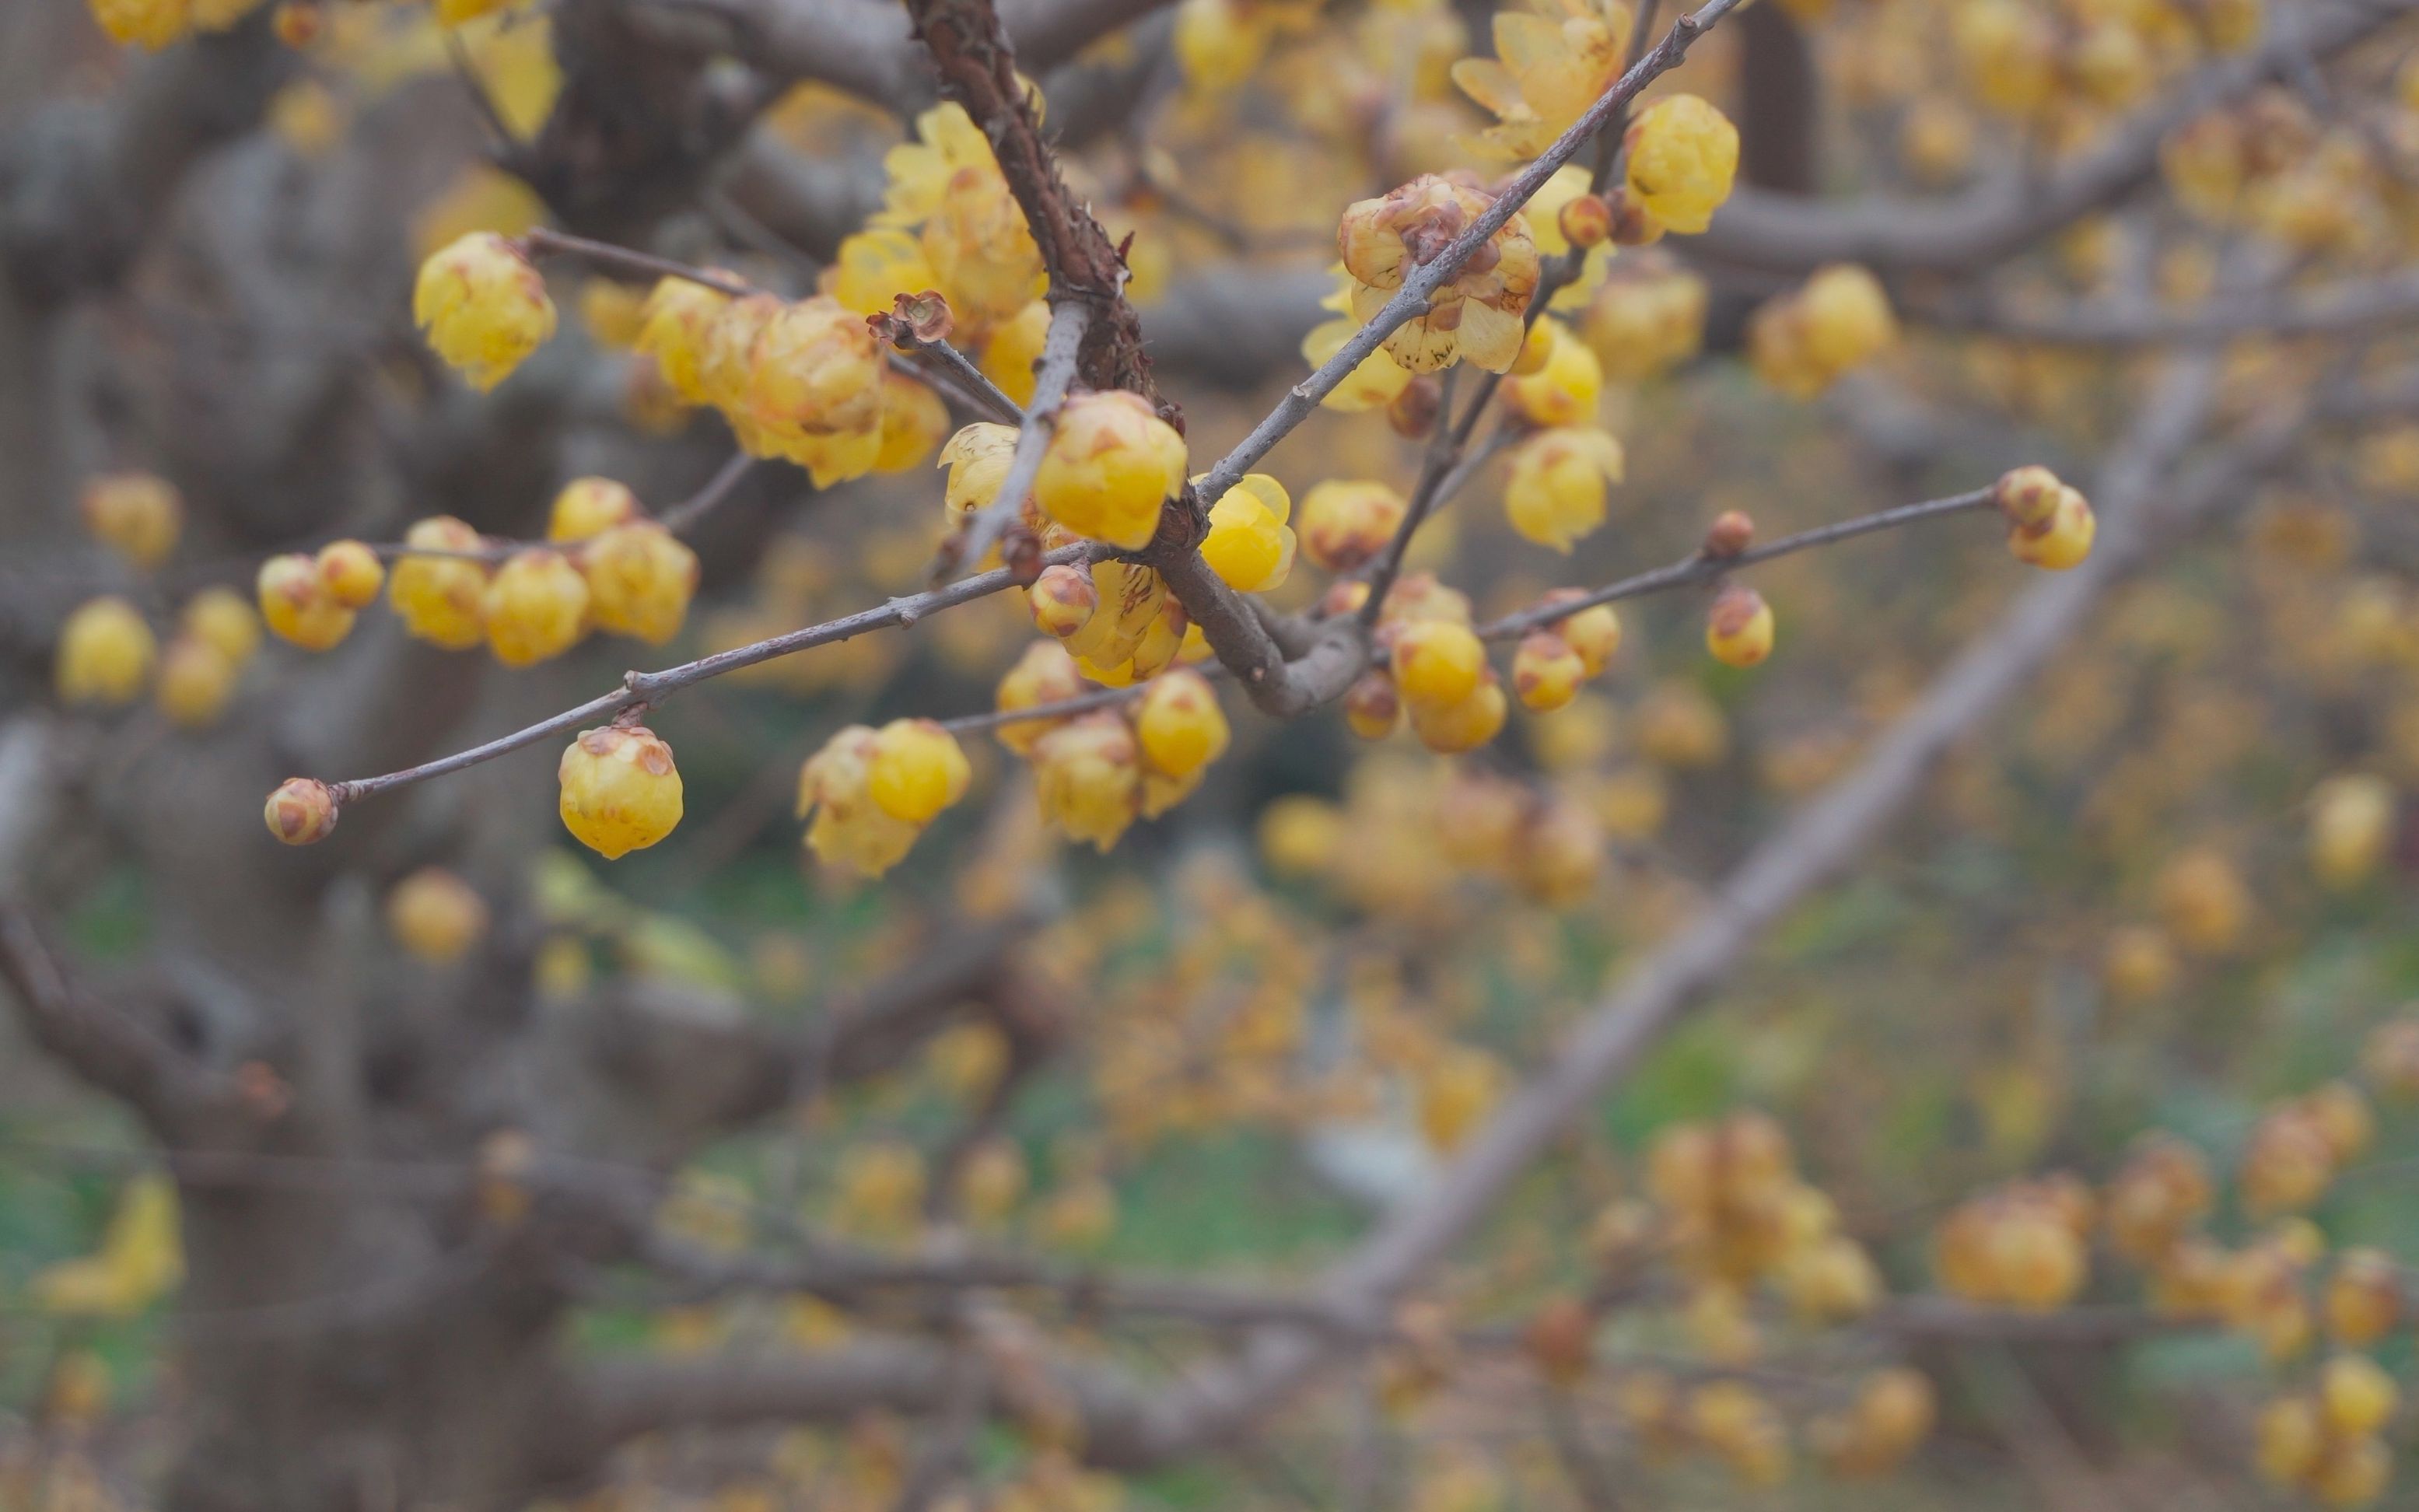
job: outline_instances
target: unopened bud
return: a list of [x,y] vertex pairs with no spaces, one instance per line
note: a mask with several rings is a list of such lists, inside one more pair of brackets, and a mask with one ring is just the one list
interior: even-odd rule
[[2049,469],[2037,465],[2026,465],[2008,471],[1995,485],[1995,502],[2013,524],[2023,527],[2039,527],[2048,522],[2056,511],[2063,484]]
[[1442,409],[1441,384],[1433,376],[1421,376],[1413,378],[1387,407],[1386,414],[1390,424],[1396,434],[1410,440],[1423,439],[1433,431]]
[[1755,533],[1752,518],[1741,510],[1726,510],[1717,517],[1708,529],[1702,547],[1702,554],[1707,558],[1727,559],[1738,557],[1751,545]]
[[270,795],[264,809],[268,828],[280,841],[291,845],[312,844],[325,838],[334,829],[338,817],[338,805],[331,788],[317,779],[298,777],[288,779]]
[[1394,731],[1401,717],[1401,701],[1393,677],[1383,671],[1374,670],[1364,674],[1348,689],[1342,703],[1348,727],[1359,737],[1369,740],[1381,739]]
[[1075,635],[1089,622],[1100,602],[1097,587],[1089,572],[1078,564],[1058,563],[1042,570],[1028,591],[1028,600],[1037,628],[1063,640]]
[[1609,238],[1616,246],[1640,246],[1652,244],[1661,239],[1665,227],[1625,187],[1615,187],[1606,199],[1610,221]]
[[1613,232],[1613,210],[1604,198],[1593,193],[1586,193],[1567,202],[1557,214],[1558,225],[1566,240],[1575,248],[1591,248],[1606,240]]

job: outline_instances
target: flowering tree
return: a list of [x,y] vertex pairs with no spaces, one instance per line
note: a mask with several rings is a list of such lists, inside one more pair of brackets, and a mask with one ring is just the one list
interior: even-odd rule
[[[1434,0],[30,0],[11,13],[0,156],[0,510],[15,698],[0,727],[0,971],[31,1041],[138,1120],[146,1145],[44,1149],[135,1164],[91,1250],[33,1275],[32,1428],[11,1460],[49,1489],[200,1508],[475,1507],[710,1490],[731,1506],[1619,1505],[1716,1463],[1756,1487],[1956,1471],[1936,1422],[2067,1500],[2129,1495],[2104,1404],[2126,1365],[2239,1340],[2174,1398],[2224,1430],[2195,1473],[2360,1505],[2392,1480],[2401,1263],[2329,1202],[2377,1137],[2371,1096],[2419,1093],[2419,1021],[2376,1013],[2383,967],[2282,1087],[2270,1043],[2154,1011],[2239,994],[2391,921],[2397,778],[2419,763],[2411,610],[2378,501],[2419,489],[2407,246],[2419,217],[2419,40],[2401,0],[1786,0],[1456,6]],[[2027,1003],[1808,1041],[1890,950],[1837,946],[1840,876],[1915,808],[1989,875],[1902,890],[1908,980]],[[173,1293],[170,1467],[110,1453],[108,1336]],[[1257,1137],[1226,1163],[1344,1193],[1289,1199],[1249,1244],[1150,1245],[1215,1227],[1181,1152]],[[1970,1061],[1975,1140],[1908,1120],[1910,1043]],[[805,850],[773,909],[722,894],[793,791]],[[1660,1097],[1693,1020],[1764,1030],[1706,1096]],[[2244,1057],[2231,1125],[2152,1098],[2217,1042]],[[143,949],[103,950],[90,922],[120,876],[140,879]],[[2265,855],[2243,828],[2307,799],[2302,854]],[[2210,527],[2249,512],[2251,551],[2212,551]]]

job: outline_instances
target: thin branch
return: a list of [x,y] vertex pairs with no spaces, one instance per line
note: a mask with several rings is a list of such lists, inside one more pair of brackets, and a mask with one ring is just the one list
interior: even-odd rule
[[1702,551],[1673,563],[1597,588],[1578,599],[1521,610],[1477,628],[1482,640],[1504,641],[1553,624],[1583,609],[1683,586],[1712,582],[1737,569],[1828,544],[1938,517],[1992,507],[1995,497],[1995,488],[1988,487],[1884,510],[1801,532],[1726,558],[1706,557]]
[[1032,402],[1025,412],[1007,473],[994,499],[977,512],[938,553],[931,575],[937,583],[963,563],[979,563],[995,540],[1022,512],[1055,428],[1057,412],[1065,401],[1092,311],[1089,304],[1076,299],[1055,304],[1042,348]]
[[2082,346],[2120,346],[2219,342],[2240,338],[2277,339],[2321,335],[2373,337],[2381,330],[2419,321],[2419,275],[2403,274],[2297,292],[2268,300],[2226,299],[2179,311],[2165,311],[2132,303],[2037,313],[1986,308],[1908,305],[1908,317],[1946,328],[2028,342]]
[[968,356],[946,340],[923,340],[902,326],[897,327],[896,347],[921,378],[944,380],[954,387],[970,408],[985,411],[1001,423],[1022,425],[1026,416],[1023,408],[1003,391]]
[[643,276],[678,278],[735,298],[747,298],[760,291],[743,280],[699,267],[541,226],[525,233],[518,240],[527,253],[533,256],[551,253],[576,256],[592,265]]
[[[965,578],[940,589],[891,600],[885,605],[653,672],[628,671],[621,688],[485,744],[397,772],[329,784],[338,807],[355,800],[463,770],[598,720],[659,703],[677,691],[729,672],[884,628],[911,626],[931,615],[1018,585],[1015,575],[1004,568]],[[1106,557],[1106,548],[1090,543],[1060,548],[1043,558],[1044,563],[1084,562]]]

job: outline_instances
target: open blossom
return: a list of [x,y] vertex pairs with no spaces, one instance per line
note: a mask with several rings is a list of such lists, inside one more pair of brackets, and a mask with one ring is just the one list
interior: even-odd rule
[[753,424],[763,448],[808,467],[819,487],[870,471],[882,452],[883,363],[875,338],[862,318],[824,294],[771,311],[747,346],[745,389],[736,406]]
[[[1393,332],[1384,348],[1403,367],[1414,373],[1438,371],[1461,357],[1496,373],[1509,371],[1522,346],[1526,307],[1539,279],[1539,256],[1524,218],[1516,212],[1431,296],[1427,310]],[[1357,202],[1347,209],[1339,224],[1338,244],[1346,268],[1355,280],[1353,316],[1364,324],[1377,315],[1417,267],[1437,257],[1489,208],[1489,196],[1436,175],[1425,175],[1379,197]]]
[[490,232],[471,232],[439,251],[423,263],[414,289],[413,315],[437,354],[481,390],[492,389],[556,332],[557,315],[542,276],[508,239]]
[[1643,112],[1628,132],[1627,188],[1648,213],[1669,230],[1690,234],[1705,231],[1715,209],[1729,196],[1738,162],[1739,139],[1736,129],[1720,111],[1698,96],[1683,94],[1666,98]]
[[1501,8],[1492,20],[1495,58],[1465,58],[1453,65],[1452,78],[1473,100],[1498,117],[1498,123],[1476,134],[1470,145],[1487,155],[1509,160],[1537,157],[1621,76],[1631,23],[1629,8],[1618,0],[1539,0],[1531,10]]
[[1526,539],[1567,554],[1575,542],[1601,526],[1606,517],[1608,488],[1623,479],[1626,458],[1619,440],[1595,426],[1571,426],[1542,431],[1520,442],[1514,452],[1503,494],[1506,516],[1515,530]]

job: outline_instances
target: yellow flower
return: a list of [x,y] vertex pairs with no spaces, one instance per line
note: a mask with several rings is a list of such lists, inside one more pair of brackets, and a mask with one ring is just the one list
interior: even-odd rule
[[1883,289],[1869,271],[1852,265],[1831,265],[1817,270],[1797,293],[1766,302],[1749,322],[1750,357],[1760,376],[1792,397],[1809,398],[1896,342],[1897,325]]
[[638,499],[628,487],[616,480],[601,477],[578,477],[563,486],[552,502],[546,539],[555,543],[569,543],[586,540],[620,524],[638,518],[644,513]]
[[1267,474],[1254,473],[1245,475],[1213,505],[1209,514],[1209,529],[1199,548],[1203,559],[1221,579],[1240,593],[1260,593],[1281,586],[1289,574],[1296,549],[1295,532],[1287,526],[1291,503],[1282,485]]
[[1051,319],[1048,303],[1036,298],[1011,317],[994,326],[983,342],[977,366],[1009,397],[1020,406],[1029,404],[1038,380],[1037,367]]
[[1102,562],[1092,566],[1098,606],[1081,628],[1066,640],[1067,649],[1078,658],[1079,671],[1100,682],[1121,686],[1151,673],[1173,659],[1174,646],[1150,644],[1166,639],[1164,627],[1170,600],[1163,579],[1155,570],[1128,562]]
[[1441,707],[1459,703],[1476,688],[1487,669],[1483,644],[1468,625],[1447,619],[1418,619],[1393,627],[1390,655],[1394,680],[1404,698],[1414,706]]
[[1230,90],[1248,78],[1265,54],[1273,30],[1269,8],[1253,0],[1182,0],[1176,12],[1173,49],[1187,84],[1210,93]]
[[87,601],[69,615],[61,629],[55,655],[55,685],[60,697],[71,703],[116,705],[130,702],[141,693],[151,673],[157,649],[154,634],[138,610],[122,597],[105,596]]
[[261,633],[261,620],[254,609],[237,590],[215,585],[197,594],[185,606],[178,619],[182,634],[213,644],[235,667],[246,664],[257,649]]
[[1112,711],[1079,717],[1041,736],[1031,748],[1039,800],[1045,819],[1068,838],[1091,841],[1102,852],[1110,848],[1134,817],[1141,795],[1141,766],[1134,735],[1124,718]]
[[386,903],[386,923],[391,933],[408,952],[434,965],[446,965],[461,959],[487,932],[490,909],[476,889],[457,874],[441,867],[426,866],[407,876],[391,890]]
[[937,289],[940,284],[917,237],[896,226],[875,225],[844,239],[824,278],[823,288],[847,309],[863,316],[890,312],[899,294],[912,295]]
[[1558,0],[1534,6],[1542,14],[1512,9],[1498,10],[1491,23],[1496,58],[1465,58],[1453,65],[1451,79],[1476,102],[1498,117],[1498,124],[1480,132],[1471,144],[1488,155],[1508,159],[1535,157],[1581,116],[1621,74],[1631,23],[1628,8],[1618,0]]
[[337,824],[338,810],[331,791],[322,782],[303,778],[290,778],[274,790],[264,805],[264,819],[270,833],[283,843],[294,846],[314,843],[325,838]]
[[1729,195],[1738,161],[1739,138],[1735,128],[1721,112],[1699,97],[1682,93],[1666,98],[1645,111],[1630,128],[1628,137],[1627,186],[1640,206],[1671,231],[1691,234],[1706,230],[1714,211]]
[[1626,457],[1620,441],[1604,430],[1590,426],[1545,430],[1525,440],[1515,448],[1503,494],[1506,517],[1513,529],[1526,539],[1567,554],[1575,541],[1600,527],[1606,517],[1608,486],[1623,480]]
[[870,787],[882,735],[869,727],[855,724],[839,731],[801,768],[797,812],[800,818],[813,815],[804,841],[825,865],[846,866],[866,876],[880,875],[903,858],[923,828],[922,823],[901,817],[874,800]]
[[88,482],[79,500],[80,510],[88,532],[139,569],[155,566],[171,552],[179,535],[183,513],[182,496],[166,480],[143,471],[104,474]]
[[2096,517],[2084,495],[2070,486],[2061,488],[2050,517],[2037,525],[2011,524],[2008,541],[2010,550],[2018,560],[2051,570],[2066,570],[2087,560],[2096,534]]
[[191,22],[189,0],[88,0],[95,20],[113,40],[121,44],[133,43],[154,51],[168,47],[183,36]]
[[960,169],[950,179],[933,213],[924,223],[920,238],[924,255],[952,313],[970,336],[978,336],[995,324],[1016,316],[1042,293],[1046,282],[1040,251],[1028,230],[1023,210],[995,167]]
[[654,360],[665,383],[686,404],[696,405],[709,402],[701,376],[710,334],[721,312],[732,302],[729,295],[688,279],[668,276],[659,281],[642,305],[637,349]]
[[809,468],[819,487],[870,471],[881,452],[883,363],[874,336],[864,321],[826,294],[787,305],[771,314],[749,344],[745,395],[739,407],[770,447]]
[[255,581],[260,616],[281,639],[310,651],[327,651],[346,639],[356,621],[355,611],[334,598],[313,558],[298,552],[271,557],[263,563]]
[[886,369],[882,375],[879,445],[872,471],[890,474],[919,467],[949,432],[950,415],[945,403],[931,387],[902,374]]
[[1351,571],[1376,556],[1393,538],[1407,512],[1407,501],[1383,482],[1365,480],[1326,480],[1311,487],[1302,502],[1300,533],[1303,549],[1318,566],[1336,572]]
[[[1461,357],[1499,374],[1511,368],[1524,340],[1524,315],[1539,275],[1538,253],[1524,218],[1516,212],[1430,299],[1427,310],[1391,333],[1384,348],[1401,366],[1414,373],[1438,371]],[[1488,208],[1487,196],[1434,175],[1425,175],[1385,195],[1348,206],[1339,224],[1338,241],[1345,267],[1357,283],[1352,292],[1352,315],[1363,325],[1377,315],[1416,265],[1436,256]]]
[[1531,424],[1542,427],[1569,426],[1594,423],[1597,417],[1603,373],[1594,350],[1552,318],[1541,318],[1533,328],[1533,333],[1545,332],[1546,358],[1539,369],[1528,375],[1516,373],[1502,385],[1505,405]]
[[1034,497],[1044,513],[1071,531],[1132,550],[1147,545],[1155,533],[1163,502],[1179,493],[1184,483],[1185,441],[1140,395],[1123,390],[1077,394],[1063,407],[1036,478]]
[[589,611],[597,628],[659,645],[669,641],[680,629],[698,581],[700,569],[697,555],[658,522],[639,519],[609,529],[587,543],[578,557],[579,569],[589,587]]
[[1710,654],[1726,665],[1739,668],[1755,667],[1769,656],[1775,641],[1775,623],[1772,609],[1755,589],[1733,583],[1718,594],[1707,619],[1706,642]]
[[1695,356],[1701,347],[1708,293],[1703,279],[1682,269],[1663,269],[1640,275],[1625,274],[1610,278],[1592,299],[1581,317],[1582,331],[1605,375],[1620,381],[1638,381],[1659,374]]
[[1413,733],[1426,748],[1440,754],[1456,754],[1471,750],[1491,741],[1502,729],[1508,714],[1508,703],[1502,687],[1491,670],[1483,670],[1483,679],[1461,700],[1447,704],[1410,702],[1409,712]]
[[644,726],[609,726],[583,732],[564,751],[559,766],[560,814],[572,836],[610,860],[654,844],[671,832],[683,816],[683,785],[670,746]]
[[1960,63],[1968,84],[1986,104],[2009,116],[2029,116],[2047,100],[2057,83],[2056,37],[2048,18],[2017,0],[1964,0],[1954,14],[1954,39]]
[[[1073,657],[1057,641],[1044,640],[1031,643],[1002,679],[995,692],[994,709],[1010,713],[1080,696],[1086,688]],[[1000,725],[994,733],[1002,744],[1021,755],[1029,755],[1036,741],[1066,721],[1062,718],[1016,721]]]
[[1566,639],[1551,630],[1537,630],[1523,638],[1513,662],[1513,686],[1523,705],[1533,712],[1551,712],[1571,702],[1589,675],[1584,663]]
[[528,666],[556,656],[577,644],[587,631],[590,593],[586,581],[562,552],[534,547],[516,553],[486,584],[483,603],[485,631],[494,656],[507,666]]
[[162,657],[156,696],[161,708],[173,722],[185,729],[203,729],[217,721],[234,689],[239,668],[211,642],[187,635],[171,641]]
[[[423,556],[405,553],[388,576],[387,593],[390,604],[410,635],[451,650],[473,647],[485,640],[484,607],[488,570],[482,563],[447,556]],[[406,533],[405,546],[449,552],[472,552],[482,547],[478,532],[459,519],[441,516],[417,521]]]
[[1134,722],[1142,753],[1156,775],[1180,781],[1194,777],[1224,752],[1231,739],[1227,721],[1206,677],[1180,668],[1154,678],[1142,697]]
[[374,602],[384,585],[385,568],[373,548],[359,540],[340,539],[322,548],[313,560],[314,568],[328,596],[346,609],[360,609]]
[[883,161],[886,177],[885,205],[870,221],[875,226],[917,225],[935,212],[956,174],[970,167],[997,174],[996,162],[986,137],[958,103],[945,102],[922,113],[917,118],[917,140],[889,148]]
[[423,264],[414,288],[414,321],[426,332],[433,349],[478,390],[492,389],[555,332],[557,315],[542,277],[508,239],[489,232],[473,232],[439,250]]
[[930,719],[908,718],[892,721],[878,732],[870,755],[866,791],[876,805],[892,817],[921,826],[963,796],[971,779],[971,767],[953,735]]

